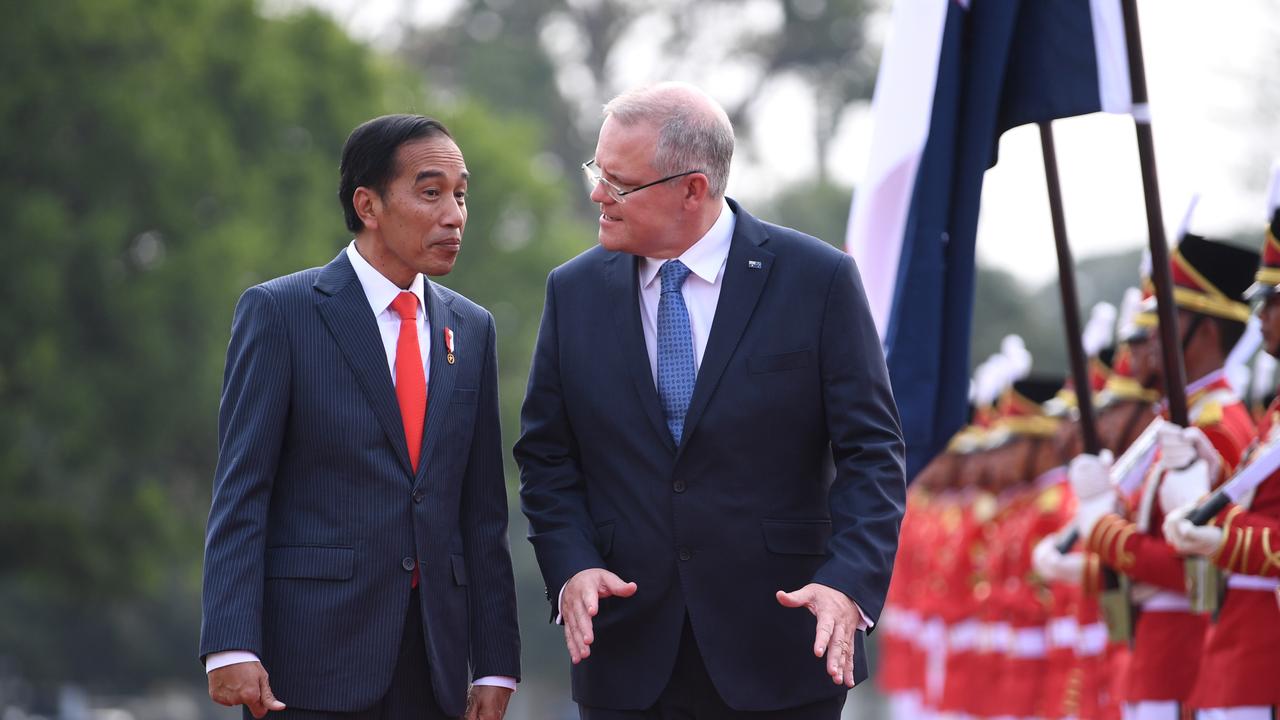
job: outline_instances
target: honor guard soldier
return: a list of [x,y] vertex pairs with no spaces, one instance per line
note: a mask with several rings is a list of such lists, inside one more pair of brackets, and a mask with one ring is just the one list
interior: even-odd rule
[[[1098,555],[1101,562],[1134,581],[1132,601],[1141,608],[1124,689],[1125,716],[1139,720],[1177,720],[1194,687],[1208,618],[1192,612],[1186,593],[1182,559],[1163,539],[1161,525],[1167,513],[1204,495],[1213,484],[1233,471],[1256,432],[1248,412],[1228,382],[1222,366],[1242,333],[1250,312],[1241,295],[1252,281],[1258,260],[1255,253],[1186,233],[1170,257],[1181,349],[1188,382],[1187,395],[1191,428],[1167,426],[1160,431],[1158,456],[1126,518],[1115,513],[1118,497],[1110,478],[1110,469],[1096,457],[1083,455],[1074,460],[1069,475],[1079,504],[1075,521],[1088,550]],[[1215,462],[1198,458],[1197,449]],[[1154,336],[1145,346],[1159,344]]]
[[[1183,554],[1207,557],[1229,573],[1226,593],[1203,653],[1200,674],[1189,703],[1201,718],[1217,720],[1272,720],[1280,707],[1280,550],[1280,472],[1263,473],[1260,484],[1229,505],[1204,527],[1194,527],[1186,518],[1193,506],[1187,505],[1172,511],[1165,522],[1164,531],[1171,544]],[[1280,356],[1280,221],[1280,164],[1272,178],[1270,223],[1266,230],[1261,262],[1254,284],[1246,291],[1245,299],[1256,304],[1261,322],[1264,350],[1272,357]],[[1280,401],[1271,402],[1258,428],[1258,445],[1247,460],[1245,466],[1275,464],[1280,425]]]

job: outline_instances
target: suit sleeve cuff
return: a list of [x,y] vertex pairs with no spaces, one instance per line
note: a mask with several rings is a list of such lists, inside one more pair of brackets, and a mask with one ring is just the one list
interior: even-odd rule
[[874,627],[875,623],[868,617],[856,600],[851,600],[854,604],[860,619],[856,629],[865,632]]
[[210,653],[206,658],[205,665],[206,673],[230,665],[248,662],[259,662],[260,660],[258,656],[252,652],[237,650]]
[[517,682],[515,678],[504,676],[487,676],[476,679],[473,683],[473,686],[492,686],[505,688],[514,692],[517,688]]

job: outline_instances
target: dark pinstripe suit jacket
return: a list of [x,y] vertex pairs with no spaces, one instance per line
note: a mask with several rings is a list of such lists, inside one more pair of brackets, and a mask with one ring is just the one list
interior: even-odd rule
[[[452,716],[464,712],[469,663],[474,676],[519,676],[519,646],[499,429],[494,319],[485,309],[430,281],[425,292],[432,336],[427,410],[419,470],[412,473],[397,402],[377,324],[345,251],[325,267],[296,273],[248,289],[237,304],[228,352],[219,422],[220,451],[206,541],[200,655],[235,649],[254,651],[262,658],[277,697],[294,707],[339,711],[363,710],[377,702],[389,687],[410,597],[410,575],[416,557],[422,578],[420,597],[432,683],[441,708]],[[445,362],[444,328],[454,333],[456,363]]]
[[[903,443],[879,342],[852,259],[817,239],[755,219],[730,200],[737,219],[714,319],[678,445],[665,425],[640,322],[636,257],[594,247],[552,272],[522,416],[522,435],[514,450],[522,473],[522,503],[551,603],[568,578],[587,567],[606,567],[639,586],[634,597],[600,602],[591,656],[572,668],[574,697],[589,706],[635,710],[653,705],[671,676],[686,612],[713,683],[730,707],[752,711],[795,707],[843,693],[812,654],[815,621],[807,611],[780,607],[773,593],[819,582],[846,592],[874,621],[880,614],[893,563],[904,500]],[[860,633],[855,676],[868,677]]]

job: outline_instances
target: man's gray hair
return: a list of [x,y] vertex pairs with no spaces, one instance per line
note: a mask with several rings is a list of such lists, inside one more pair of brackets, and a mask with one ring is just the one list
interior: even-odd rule
[[[664,176],[695,170],[701,171],[708,179],[710,197],[723,197],[726,188],[735,140],[733,130],[727,116],[717,103],[692,86],[676,83],[663,83],[630,90],[616,97],[604,106],[604,115],[629,126],[640,123],[652,124],[659,129],[653,163],[655,169]],[[706,102],[697,102],[700,96]]]

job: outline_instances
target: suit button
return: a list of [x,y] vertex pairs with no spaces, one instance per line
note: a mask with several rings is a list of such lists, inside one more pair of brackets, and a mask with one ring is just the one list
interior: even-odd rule
[[416,561],[411,557],[406,557],[402,559],[402,568],[406,571],[412,571],[416,565]]
[[677,479],[673,484],[673,490],[677,493],[681,493],[685,492],[686,488],[686,483],[682,480]]
[[426,495],[422,489],[417,489],[412,494],[412,499],[414,503],[421,503]]
[[678,550],[678,556],[681,561],[687,561],[691,559],[693,555],[692,551],[685,547],[680,547]]

